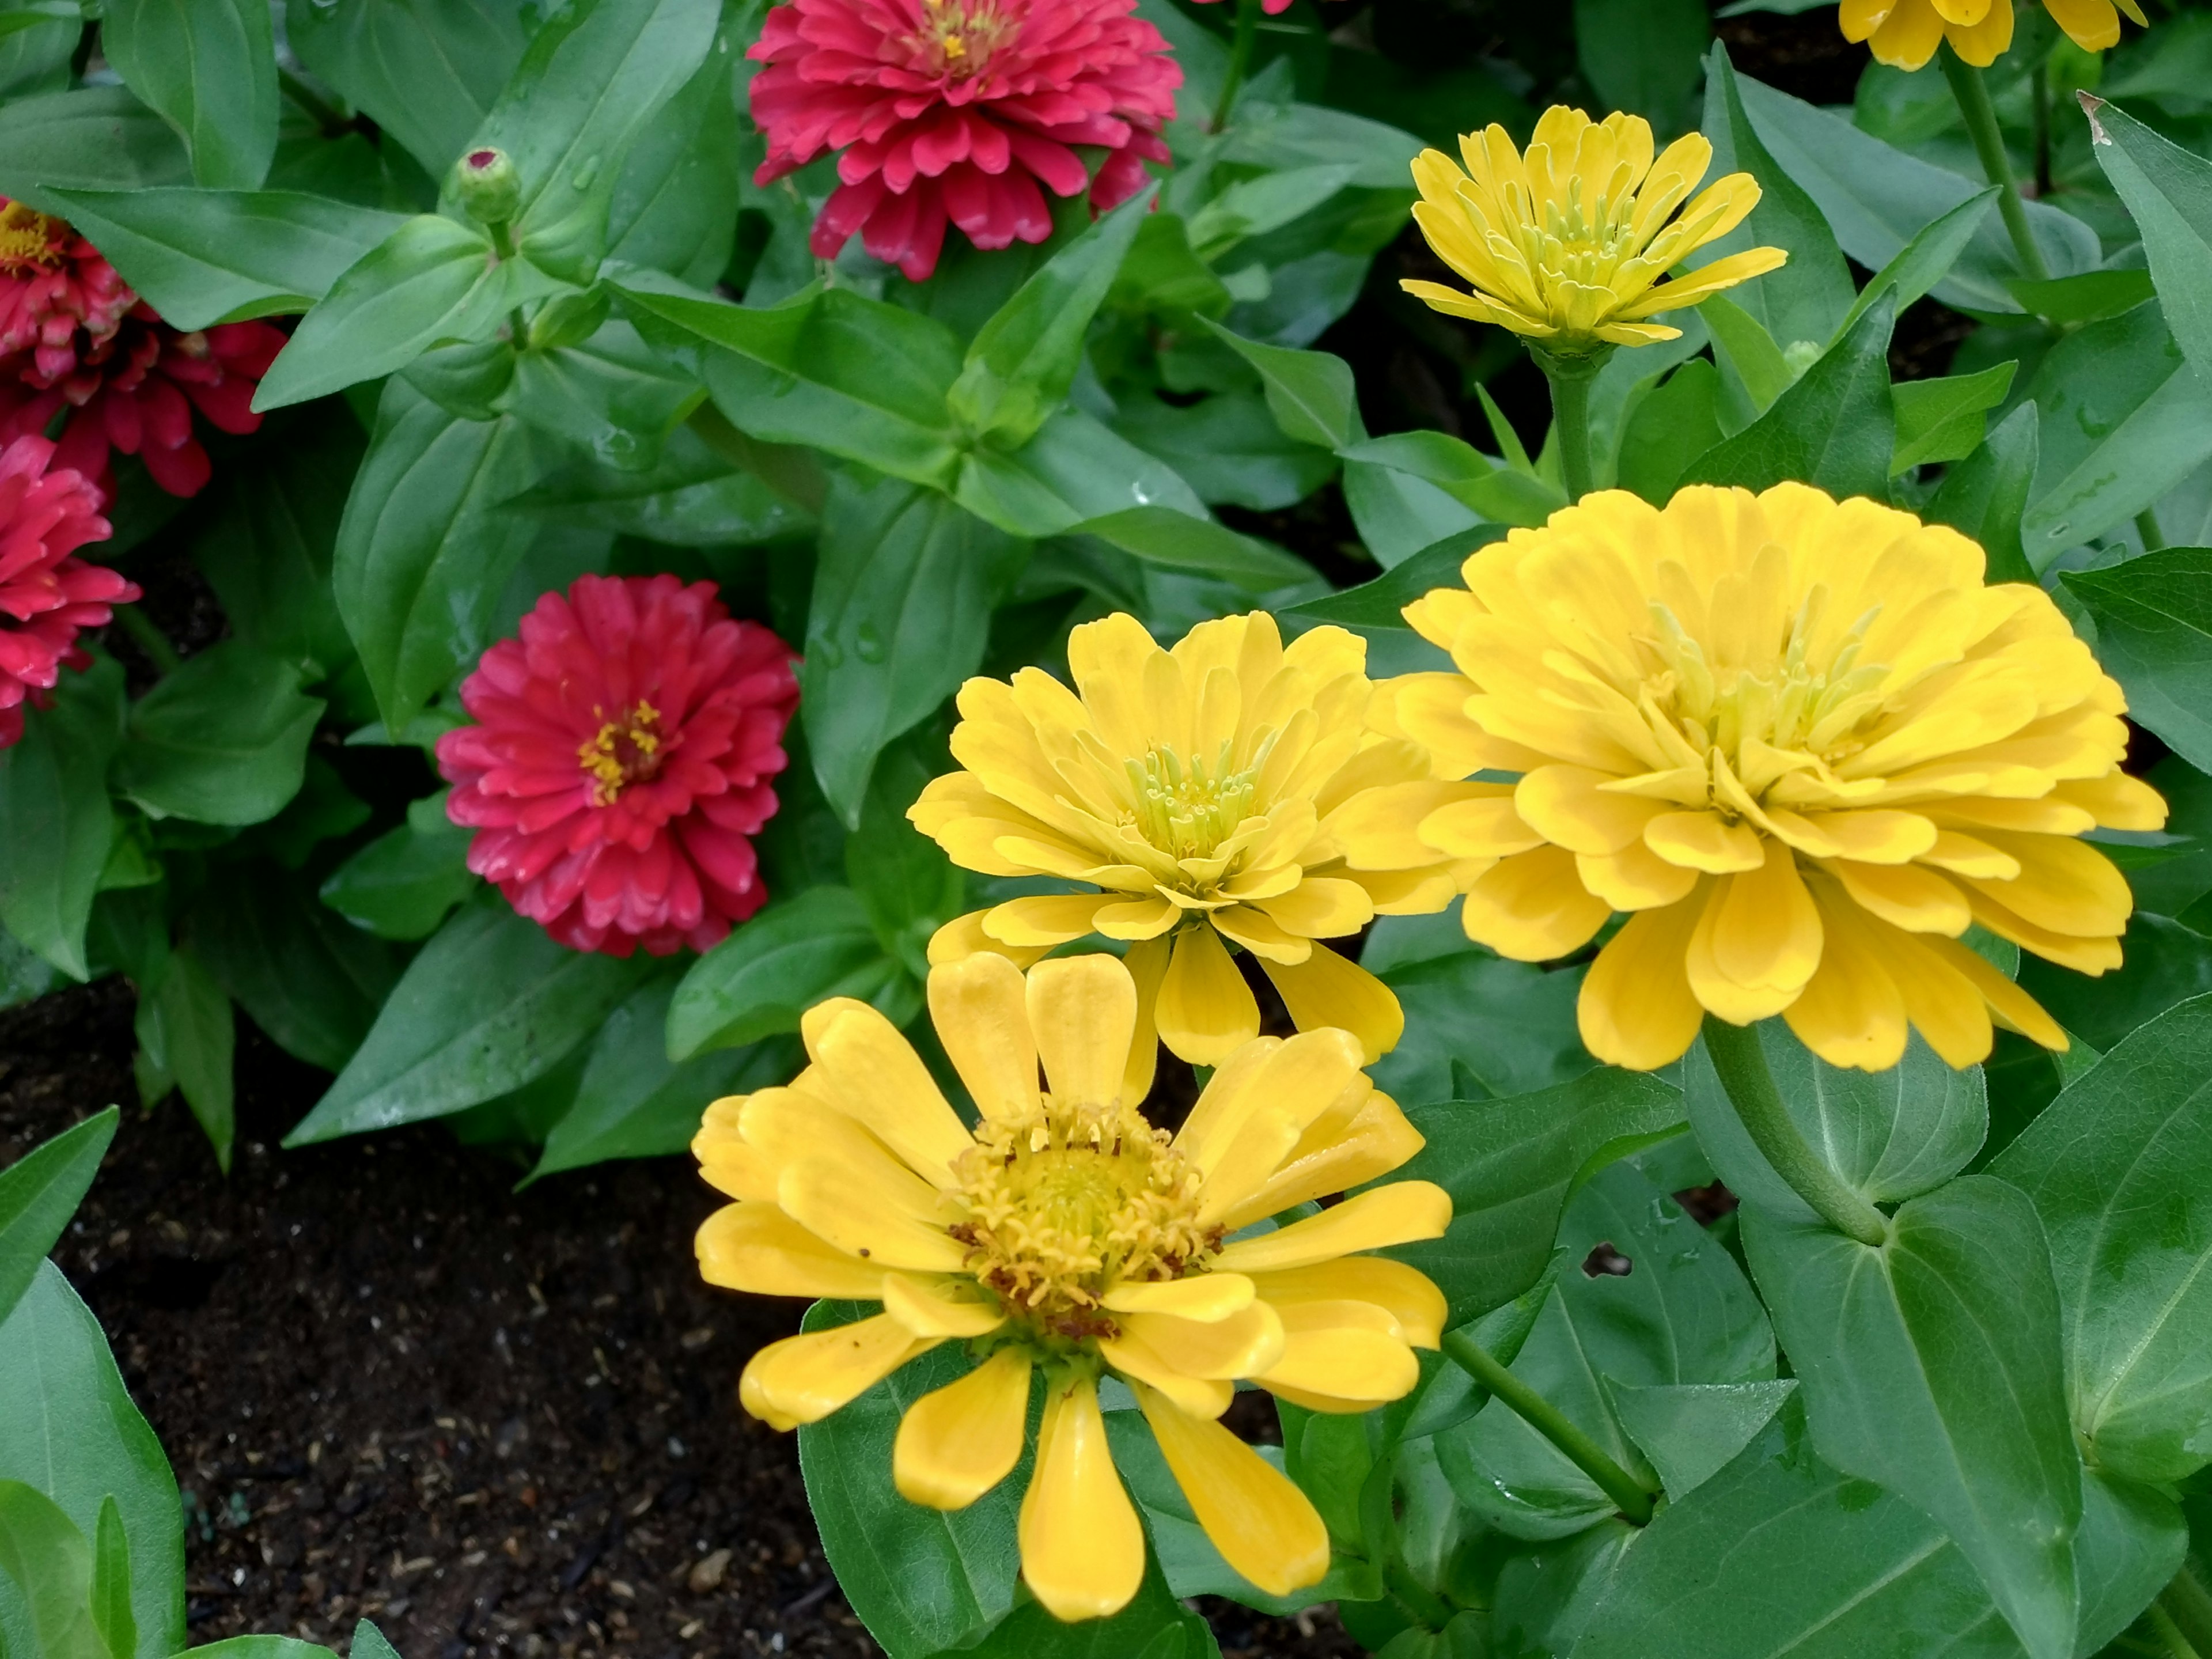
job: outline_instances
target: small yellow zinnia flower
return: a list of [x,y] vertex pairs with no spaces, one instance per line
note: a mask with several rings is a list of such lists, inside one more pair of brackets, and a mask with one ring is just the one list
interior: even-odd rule
[[1389,1172],[1421,1147],[1421,1137],[1361,1071],[1361,1045],[1341,1030],[1255,1040],[1226,1059],[1174,1138],[1152,1127],[1124,1090],[1139,1003],[1127,969],[1107,954],[1045,961],[1028,971],[989,952],[932,971],[927,993],[937,1033],[981,1115],[971,1132],[903,1036],[867,1004],[838,998],[809,1011],[802,1028],[811,1065],[790,1085],[714,1103],[692,1146],[706,1179],[738,1201],[708,1218],[696,1243],[708,1282],[754,1293],[880,1301],[880,1315],[769,1345],[744,1368],[739,1395],[748,1411],[781,1429],[822,1419],[911,1359],[946,1342],[965,1342],[977,1363],[963,1378],[920,1398],[904,1415],[892,1452],[896,1487],[908,1500],[945,1510],[965,1507],[1006,1478],[1022,1456],[1033,1377],[1042,1372],[1044,1414],[1018,1529],[1023,1573],[1039,1601],[1064,1620],[1111,1615],[1134,1595],[1145,1571],[1142,1529],[1109,1451],[1097,1383],[1109,1372],[1132,1389],[1193,1512],[1229,1564],[1268,1594],[1285,1595],[1322,1578],[1330,1554],[1326,1528],[1304,1493],[1218,1421],[1243,1377],[1312,1410],[1355,1413],[1406,1395],[1419,1378],[1413,1348],[1437,1346],[1447,1304],[1427,1278],[1401,1263],[1355,1253],[1441,1235],[1451,1218],[1449,1198],[1425,1181],[1382,1186],[1273,1231],[1235,1237],[1267,1217]]
[[1984,585],[1984,553],[1959,532],[1874,502],[1786,483],[1762,493],[1692,486],[1660,510],[1623,491],[1603,491],[1468,558],[1463,589],[1433,590],[1405,611],[1415,629],[1450,652],[1460,672],[1407,677],[1394,687],[1400,720],[1461,769],[1519,773],[1478,815],[1466,807],[1425,820],[1421,835],[1452,857],[1495,860],[1467,893],[1466,931],[1509,957],[1542,961],[1581,948],[1617,910],[1632,914],[1589,969],[1578,1005],[1583,1040],[1600,1060],[1644,1070],[1669,1063],[1692,1043],[1705,1011],[1740,1025],[1778,1014],[1831,1065],[1884,1070],[1901,1059],[1908,1021],[1954,1066],[1988,1055],[1992,1019],[2059,1050],[2067,1036],[2029,996],[1957,939],[1973,923],[2046,958],[2093,975],[2117,967],[2132,895],[2118,871],[2081,836],[2096,827],[2153,830],[2166,818],[2156,793],[2122,772],[2124,698],[2045,592],[2027,584]]
[[1259,1007],[1223,941],[1233,942],[1258,958],[1301,1029],[1330,1024],[1356,1031],[1370,1062],[1396,1044],[1404,1020],[1394,995],[1372,975],[1317,941],[1356,933],[1376,915],[1437,912],[1456,891],[1450,865],[1412,833],[1423,816],[1468,793],[1468,786],[1436,780],[1419,745],[1371,726],[1364,641],[1340,628],[1318,627],[1285,647],[1273,617],[1260,612],[1204,623],[1165,651],[1134,617],[1120,614],[1074,629],[1067,647],[1074,691],[1040,669],[1023,669],[1010,684],[977,678],[963,687],[951,752],[965,769],[933,780],[908,814],[957,865],[990,875],[1057,877],[1103,890],[1016,898],[947,923],[930,944],[933,963],[991,950],[1024,963],[1091,933],[1131,943],[1127,959],[1143,994],[1133,1093],[1150,1086],[1154,1029],[1175,1054],[1197,1065],[1218,1065],[1259,1030]]
[[1525,155],[1499,125],[1461,139],[1465,173],[1441,151],[1426,149],[1412,165],[1420,197],[1413,211],[1430,246],[1474,290],[1464,294],[1436,283],[1406,279],[1401,286],[1439,312],[1503,326],[1562,353],[1583,356],[1604,345],[1640,345],[1678,337],[1680,330],[1646,320],[1659,313],[1687,307],[1786,262],[1784,250],[1759,247],[1723,257],[1680,278],[1662,283],[1661,277],[1694,251],[1735,229],[1759,202],[1759,186],[1746,172],[1723,177],[1683,206],[1711,164],[1712,146],[1694,131],[1672,143],[1655,161],[1653,131],[1640,117],[1617,112],[1597,123],[1579,110],[1556,105],[1541,116]]
[[[1911,71],[1923,68],[1946,39],[1962,61],[1986,69],[2010,46],[2014,22],[2013,0],[1841,0],[1838,19],[1844,36],[1852,42],[1867,41],[1878,62]],[[2043,0],[2046,9],[2078,47],[2100,52],[2118,44],[2120,11],[2139,25],[2148,22],[2136,0]]]

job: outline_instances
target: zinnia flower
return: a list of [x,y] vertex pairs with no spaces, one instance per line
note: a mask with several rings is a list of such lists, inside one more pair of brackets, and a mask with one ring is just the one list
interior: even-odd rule
[[1525,155],[1499,125],[1461,138],[1465,173],[1441,151],[1425,149],[1412,166],[1420,198],[1413,212],[1432,250],[1470,285],[1470,294],[1425,280],[1403,280],[1402,288],[1439,312],[1502,326],[1566,355],[1586,355],[1605,345],[1639,345],[1677,337],[1680,331],[1647,320],[1659,313],[1685,307],[1785,263],[1784,250],[1758,247],[1721,258],[1678,279],[1659,280],[1695,250],[1733,231],[1759,202],[1760,187],[1746,172],[1729,174],[1689,199],[1711,163],[1712,145],[1695,131],[1678,139],[1655,160],[1652,130],[1642,118],[1618,112],[1595,123],[1581,111],[1555,105],[1540,118]]
[[99,493],[76,471],[51,467],[56,447],[43,437],[22,435],[0,448],[0,749],[11,745],[22,736],[25,701],[39,703],[57,683],[61,667],[84,668],[91,659],[75,641],[80,629],[110,621],[112,605],[137,599],[140,589],[113,571],[76,559],[74,550],[110,535]]
[[[934,270],[949,219],[981,249],[1045,241],[1054,226],[1040,184],[1063,198],[1086,191],[1100,212],[1133,197],[1146,181],[1143,161],[1170,159],[1158,129],[1173,118],[1181,72],[1156,27],[1133,15],[1135,0],[790,0],[771,7],[749,56],[769,65],[750,82],[750,109],[769,144],[756,181],[765,185],[830,150],[840,151],[839,180],[811,234],[814,254],[833,258],[856,230],[871,254],[921,282]],[[1108,152],[1094,181],[1076,146]]]
[[172,327],[129,289],[106,260],[66,222],[0,198],[0,442],[23,434],[44,434],[57,415],[65,415],[56,464],[82,474],[111,495],[110,448],[139,456],[156,483],[173,495],[191,496],[205,485],[211,471],[209,457],[193,434],[193,410],[223,432],[244,435],[258,429],[260,418],[249,407],[258,380],[286,341],[282,331],[269,323],[252,320],[184,333]]
[[438,766],[453,787],[447,809],[453,823],[474,829],[468,867],[499,885],[515,908],[569,947],[627,957],[640,944],[653,955],[709,948],[766,902],[751,838],[778,810],[771,781],[787,764],[781,740],[799,696],[791,650],[765,626],[730,619],[710,582],[685,586],[672,575],[619,578],[584,574],[563,595],[547,592],[520,624],[520,638],[492,645],[459,689],[462,702],[475,721],[438,739]]
[[1361,1044],[1340,1030],[1256,1040],[1228,1057],[1173,1139],[1148,1124],[1125,1085],[1139,1000],[1130,973],[1110,955],[1048,960],[1024,974],[1005,957],[984,954],[931,972],[927,994],[938,1035],[981,1115],[967,1128],[904,1037],[867,1004],[838,998],[810,1010],[802,1028],[811,1064],[792,1085],[714,1103],[693,1145],[706,1180],[738,1200],[708,1218],[696,1243],[708,1282],[754,1293],[880,1301],[879,1315],[769,1345],[745,1366],[739,1396],[748,1411],[781,1429],[821,1420],[911,1359],[947,1342],[965,1342],[975,1368],[908,1409],[893,1447],[894,1481],[910,1502],[956,1510],[997,1486],[1021,1459],[1033,1378],[1042,1371],[1044,1415],[1018,1530],[1023,1571],[1041,1602],[1064,1620],[1110,1615],[1131,1600],[1144,1572],[1143,1531],[1112,1462],[1096,1385],[1109,1371],[1130,1387],[1196,1517],[1232,1567],[1278,1595],[1319,1580],[1330,1556],[1325,1526],[1304,1492],[1218,1422],[1242,1378],[1318,1412],[1358,1413],[1404,1395],[1419,1379],[1413,1347],[1436,1347],[1447,1304],[1413,1268],[1358,1253],[1442,1234],[1451,1217],[1449,1196],[1425,1181],[1382,1186],[1270,1232],[1235,1236],[1266,1218],[1396,1169],[1422,1139],[1361,1071]]
[[1357,1031],[1370,1061],[1396,1044],[1403,1014],[1387,987],[1317,940],[1356,933],[1377,914],[1432,913],[1449,903],[1455,884],[1449,860],[1414,836],[1418,822],[1481,787],[1435,778],[1420,746],[1371,723],[1363,641],[1340,628],[1319,627],[1284,647],[1273,617],[1258,612],[1202,623],[1168,652],[1131,616],[1117,615],[1074,629],[1067,647],[1074,691],[1038,668],[1024,669],[1010,684],[975,678],[962,688],[951,752],[965,769],[933,780],[908,814],[957,865],[990,875],[1055,877],[1096,890],[1018,897],[947,923],[930,943],[933,963],[990,950],[1025,963],[1092,933],[1127,943],[1144,1007],[1136,1090],[1152,1075],[1153,1029],[1174,1053],[1196,1064],[1216,1065],[1258,1033],[1258,1005],[1224,944],[1234,943],[1258,958],[1299,1027],[1340,1026]]
[[1988,1055],[1993,1020],[2057,1049],[2065,1032],[2014,982],[1958,939],[1972,923],[2061,965],[2094,975],[2118,967],[2131,892],[2117,869],[2079,836],[2096,827],[2151,830],[2165,822],[2160,798],[2119,769],[2127,741],[2123,695],[2039,587],[1984,584],[1984,553],[1958,532],[1874,502],[1785,483],[1763,493],[1692,486],[1659,509],[1623,491],[1601,492],[1469,557],[1462,588],[1433,590],[1405,612],[1419,632],[1449,650],[1460,672],[1413,676],[1395,685],[1399,719],[1464,774],[1486,768],[1522,775],[1491,788],[1488,818],[1431,817],[1419,833],[1454,857],[1494,860],[1467,893],[1463,920],[1469,936],[1517,960],[1552,959],[1584,946],[1617,910],[1631,914],[1589,970],[1578,1006],[1583,1041],[1600,1060],[1644,1070],[1669,1063],[1692,1044],[1705,1011],[1740,1025],[1778,1014],[1829,1064],[1880,1071],[1902,1057],[1908,1020],[1953,1066]]
[[[1908,71],[1923,68],[1946,39],[1964,62],[1986,69],[2009,47],[2014,32],[2014,0],[1841,0],[1838,23],[1846,40],[1868,42],[1877,61]],[[2120,11],[2141,27],[2148,24],[2136,0],[2043,0],[2046,9],[2077,46],[2093,52],[2110,48],[2118,43]]]

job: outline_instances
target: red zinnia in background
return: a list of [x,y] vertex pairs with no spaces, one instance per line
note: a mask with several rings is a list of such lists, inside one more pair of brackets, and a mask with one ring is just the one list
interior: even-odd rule
[[82,669],[91,659],[75,642],[80,629],[103,625],[112,618],[112,605],[137,599],[140,590],[116,572],[72,557],[75,549],[111,534],[96,489],[76,471],[50,467],[57,446],[40,436],[22,436],[0,448],[0,749],[15,744],[22,736],[25,701],[42,704],[63,666]]
[[[813,229],[812,252],[833,258],[856,230],[870,253],[921,282],[934,270],[949,220],[983,249],[1046,240],[1053,225],[1040,184],[1066,198],[1086,189],[1101,212],[1133,196],[1146,180],[1143,161],[1170,159],[1158,128],[1173,118],[1181,72],[1157,28],[1132,14],[1135,0],[791,0],[772,7],[750,56],[768,64],[750,83],[750,108],[769,143],[757,181],[764,185],[831,150],[841,151],[838,185]],[[1100,146],[1109,152],[1094,182],[1073,146]]]
[[750,839],[778,810],[771,781],[787,764],[781,740],[799,698],[793,651],[763,625],[730,619],[708,582],[686,586],[673,575],[618,578],[586,574],[563,595],[547,592],[520,623],[519,638],[494,644],[460,688],[461,702],[477,723],[445,734],[437,744],[438,765],[453,787],[447,808],[453,823],[476,830],[468,863],[564,945],[627,957],[639,944],[654,956],[710,947],[766,902]]
[[156,483],[173,495],[194,495],[210,476],[210,459],[192,433],[193,410],[221,430],[240,435],[257,430],[260,418],[249,406],[259,379],[286,340],[283,331],[268,323],[252,320],[184,333],[170,325],[129,289],[105,258],[66,222],[0,197],[0,441],[27,434],[44,434],[57,415],[64,415],[57,465],[78,471],[111,495],[110,448],[139,456]]

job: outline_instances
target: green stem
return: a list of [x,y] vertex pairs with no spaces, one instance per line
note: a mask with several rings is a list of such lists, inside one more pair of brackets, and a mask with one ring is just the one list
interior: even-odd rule
[[2154,507],[2146,507],[2136,515],[2135,525],[2145,553],[2159,550],[2166,544]]
[[322,135],[326,137],[334,137],[346,131],[352,125],[352,118],[342,113],[296,75],[280,65],[277,71],[281,88],[315,121]]
[[2198,1652],[2160,1601],[2154,1601],[2147,1610],[2148,1620],[2153,1632],[2166,1651],[2169,1659],[2201,1659]]
[[1805,1139],[1784,1103],[1766,1062],[1757,1026],[1737,1026],[1708,1013],[1703,1026],[1707,1051],[1737,1115],[1766,1161],[1795,1193],[1838,1231],[1868,1245],[1880,1247],[1888,1237],[1888,1224],[1882,1213],[1844,1182]]
[[183,660],[173,644],[154,623],[135,604],[116,607],[112,615],[149,659],[159,674],[165,675],[179,668]]
[[1230,59],[1209,128],[1217,133],[1224,128],[1248,72],[1255,48],[1261,8],[1261,0],[1239,0]]
[[1564,485],[1570,501],[1578,501],[1597,487],[1590,441],[1589,387],[1612,351],[1608,346],[1586,356],[1566,356],[1535,349],[1533,353],[1549,385]]
[[1445,1334],[1441,1342],[1444,1354],[1552,1443],[1593,1480],[1616,1504],[1622,1517],[1638,1527],[1648,1524],[1652,1516],[1654,1495],[1604,1451],[1585,1432],[1486,1351],[1466,1328]]
[[1416,1621],[1432,1632],[1441,1632],[1454,1616],[1454,1607],[1418,1582],[1402,1564],[1394,1559],[1385,1562],[1382,1574],[1385,1589]]
[[[510,223],[501,220],[487,227],[498,258],[502,264],[516,257]],[[520,306],[510,311],[510,331],[513,346],[519,351],[528,349],[529,320]]]
[[1967,126],[1989,182],[2000,187],[1999,207],[2025,276],[2038,280],[2047,280],[2051,273],[2028,222],[2024,204],[2012,174],[1998,121],[1981,70],[1960,59],[1947,45],[1939,53],[1942,67]]
[[2163,1613],[2197,1655],[2212,1656],[2212,1597],[2186,1561],[2154,1601],[2153,1610]]

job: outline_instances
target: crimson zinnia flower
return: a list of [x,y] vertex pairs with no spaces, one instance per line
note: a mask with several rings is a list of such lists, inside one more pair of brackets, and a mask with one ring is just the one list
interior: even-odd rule
[[672,574],[621,578],[585,574],[564,595],[549,592],[520,623],[519,638],[493,644],[460,688],[461,702],[477,723],[445,734],[436,744],[440,769],[453,786],[447,808],[453,822],[475,830],[468,866],[499,885],[515,908],[568,947],[627,957],[640,945],[654,956],[710,947],[766,901],[751,840],[778,809],[771,781],[787,763],[780,741],[798,701],[794,653],[765,626],[730,619],[710,582],[686,586]]
[[[750,56],[768,64],[750,83],[750,110],[769,143],[756,182],[768,184],[830,150],[840,151],[839,183],[812,231],[815,255],[833,258],[857,230],[869,252],[921,282],[934,270],[949,219],[982,249],[1047,240],[1053,219],[1039,184],[1066,198],[1088,189],[1093,207],[1103,212],[1133,196],[1146,181],[1143,161],[1170,159],[1158,128],[1173,117],[1181,71],[1155,27],[1132,15],[1135,0],[793,0],[772,7]],[[1094,181],[1073,146],[1097,146],[1109,151]]]
[[96,488],[76,471],[50,467],[57,446],[40,436],[20,436],[0,449],[0,750],[15,744],[23,733],[23,703],[43,704],[64,666],[82,670],[91,659],[75,641],[81,629],[106,624],[112,617],[112,605],[137,599],[140,589],[116,572],[73,557],[74,550],[111,534]]
[[43,434],[61,414],[58,465],[78,471],[111,495],[110,448],[139,456],[158,486],[176,496],[196,495],[210,476],[210,459],[192,432],[193,409],[222,431],[241,435],[257,430],[260,419],[249,407],[258,380],[286,340],[279,328],[257,320],[185,332],[174,329],[131,290],[105,258],[65,222],[0,197],[0,442],[26,434]]

